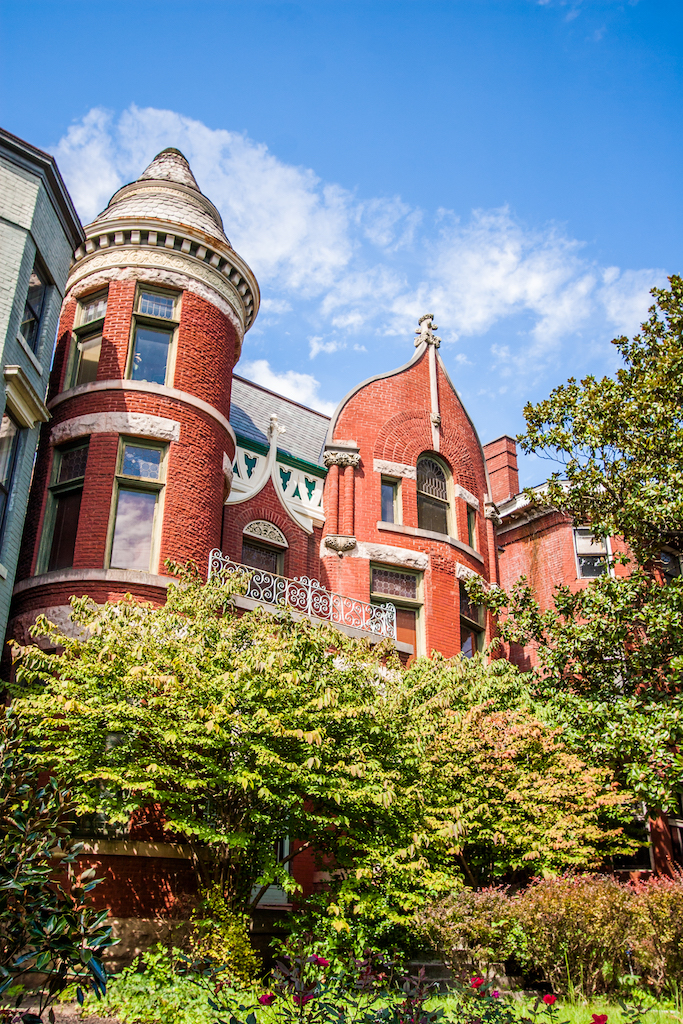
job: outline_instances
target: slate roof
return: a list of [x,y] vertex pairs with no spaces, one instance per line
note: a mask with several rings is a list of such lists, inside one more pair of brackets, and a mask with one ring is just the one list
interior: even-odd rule
[[280,425],[286,428],[278,439],[278,450],[287,454],[291,457],[322,466],[322,452],[329,426],[330,418],[238,376],[233,376],[230,421],[236,433],[247,439],[268,445],[267,433],[271,414],[276,413]]

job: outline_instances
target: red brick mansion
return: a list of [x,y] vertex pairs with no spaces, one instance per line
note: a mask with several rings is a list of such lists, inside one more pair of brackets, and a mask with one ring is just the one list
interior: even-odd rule
[[[533,515],[518,485],[515,441],[505,436],[483,446],[442,361],[432,315],[421,316],[413,342],[406,338],[407,363],[356,385],[329,418],[236,375],[243,337],[259,312],[259,286],[252,271],[230,245],[217,209],[199,190],[185,157],[173,149],[161,152],[136,181],[121,188],[86,230],[67,282],[47,403],[50,417],[42,429],[7,635],[22,641],[40,611],[64,626],[71,595],[86,593],[101,602],[128,594],[162,603],[170,581],[164,572],[165,559],[220,565],[228,562],[254,569],[242,607],[286,601],[303,615],[330,620],[351,635],[392,638],[404,662],[418,654],[473,655],[491,638],[492,622],[468,600],[462,581],[474,573],[505,588],[526,572],[544,602],[559,581],[576,586],[605,570],[605,547],[559,514]],[[121,917],[155,913],[155,906],[127,908],[122,897],[115,912]],[[141,866],[139,852],[129,850],[128,878]],[[531,653],[518,650],[513,659],[528,666]]]

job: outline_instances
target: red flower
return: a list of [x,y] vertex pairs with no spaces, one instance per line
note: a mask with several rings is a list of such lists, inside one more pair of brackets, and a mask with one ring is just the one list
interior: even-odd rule
[[607,1014],[592,1014],[592,1024],[607,1024],[608,1016]]
[[481,976],[476,976],[472,978],[470,983],[472,988],[477,989],[484,985],[484,980]]
[[314,998],[313,994],[312,993],[308,994],[299,995],[297,994],[293,995],[293,1000],[294,1004],[299,1006],[303,1005]]
[[313,955],[309,958],[309,962],[313,963],[321,967],[328,967],[330,963],[328,960],[318,955]]
[[267,992],[259,996],[258,999],[259,1004],[266,1006],[269,1006],[273,1004],[276,998],[275,994],[271,992]]
[[544,995],[542,1000],[545,1005],[552,1006],[556,1002],[557,996],[550,994]]

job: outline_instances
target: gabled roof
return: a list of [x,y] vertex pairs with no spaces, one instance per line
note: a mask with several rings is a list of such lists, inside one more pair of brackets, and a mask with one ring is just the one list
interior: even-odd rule
[[233,376],[230,421],[237,435],[246,440],[268,447],[268,430],[271,415],[276,414],[280,426],[285,428],[278,441],[278,451],[309,463],[322,466],[322,453],[330,421],[329,417],[275,393],[237,375]]

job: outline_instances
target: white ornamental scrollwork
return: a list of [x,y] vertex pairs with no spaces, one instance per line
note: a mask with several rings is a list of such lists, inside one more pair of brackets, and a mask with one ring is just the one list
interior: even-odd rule
[[351,466],[355,468],[360,464],[361,458],[359,453],[331,451],[325,451],[323,457],[324,464],[328,468],[333,465],[342,466]]
[[209,556],[209,576],[231,572],[247,579],[246,597],[271,605],[287,605],[302,614],[396,640],[396,609],[392,603],[373,604],[327,591],[318,580],[304,576],[291,579],[234,562],[222,554],[219,549],[214,549]]
[[269,521],[261,520],[257,520],[249,523],[243,530],[244,535],[253,537],[276,544],[283,547],[288,547],[288,543],[285,536],[279,528]]

